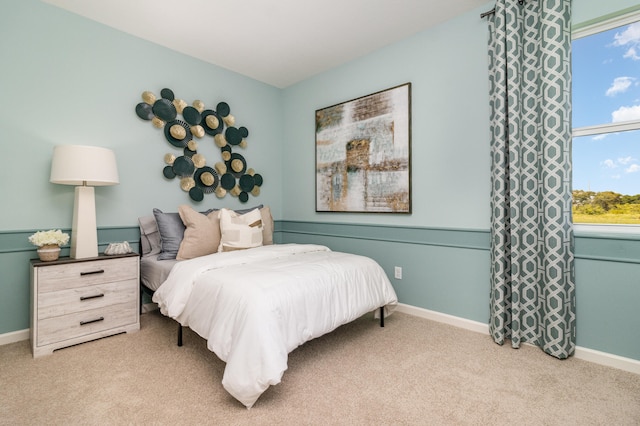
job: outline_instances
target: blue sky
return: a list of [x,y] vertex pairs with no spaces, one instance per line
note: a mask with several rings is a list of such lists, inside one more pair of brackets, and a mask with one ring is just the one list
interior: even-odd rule
[[[573,75],[573,128],[640,119],[640,21],[633,24],[582,38],[573,41],[572,71]],[[628,195],[640,194],[640,130],[605,135],[587,136],[573,139],[573,188],[598,192],[609,190]]]

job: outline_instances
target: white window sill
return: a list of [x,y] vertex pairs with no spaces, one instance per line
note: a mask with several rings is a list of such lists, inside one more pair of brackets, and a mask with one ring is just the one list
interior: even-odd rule
[[640,240],[640,225],[607,224],[592,224],[578,223],[574,225],[574,233],[576,236],[589,237],[605,237],[609,236],[615,238]]

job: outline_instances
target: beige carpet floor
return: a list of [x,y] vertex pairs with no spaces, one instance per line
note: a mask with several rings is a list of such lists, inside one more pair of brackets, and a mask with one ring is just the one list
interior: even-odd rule
[[220,385],[225,364],[207,349],[203,339],[186,328],[183,348],[175,346],[176,324],[155,311],[141,316],[141,331],[115,336],[57,351],[53,355],[32,359],[27,341],[0,346],[0,425],[98,425],[119,424],[216,425],[508,425],[640,425],[640,376],[576,359],[558,360],[529,345],[516,351],[508,346],[497,346],[488,336],[396,312],[381,329],[371,315],[365,316],[293,351],[281,384],[267,390],[249,411],[229,395]]

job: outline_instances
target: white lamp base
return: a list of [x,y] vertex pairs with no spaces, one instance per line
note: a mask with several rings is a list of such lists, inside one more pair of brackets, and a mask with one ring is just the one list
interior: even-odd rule
[[71,242],[70,257],[76,259],[89,258],[98,256],[98,251],[97,232],[95,202],[94,188],[89,186],[79,186],[75,188],[75,195]]

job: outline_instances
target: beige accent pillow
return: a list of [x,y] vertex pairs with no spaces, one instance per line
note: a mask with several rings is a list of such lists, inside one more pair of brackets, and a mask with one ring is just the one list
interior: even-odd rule
[[184,260],[206,255],[217,252],[221,240],[220,226],[217,211],[214,211],[206,215],[196,211],[188,205],[179,205],[178,212],[186,228],[179,249],[176,259],[180,260]]
[[262,230],[263,238],[263,245],[272,245],[273,243],[274,221],[271,214],[269,206],[264,206],[266,207],[260,208],[260,211],[262,219],[263,231]]
[[222,208],[219,212],[221,239],[218,251],[229,251],[238,250],[256,247],[263,245],[263,233],[262,215],[259,209],[255,209],[245,214],[240,215],[232,210]]

